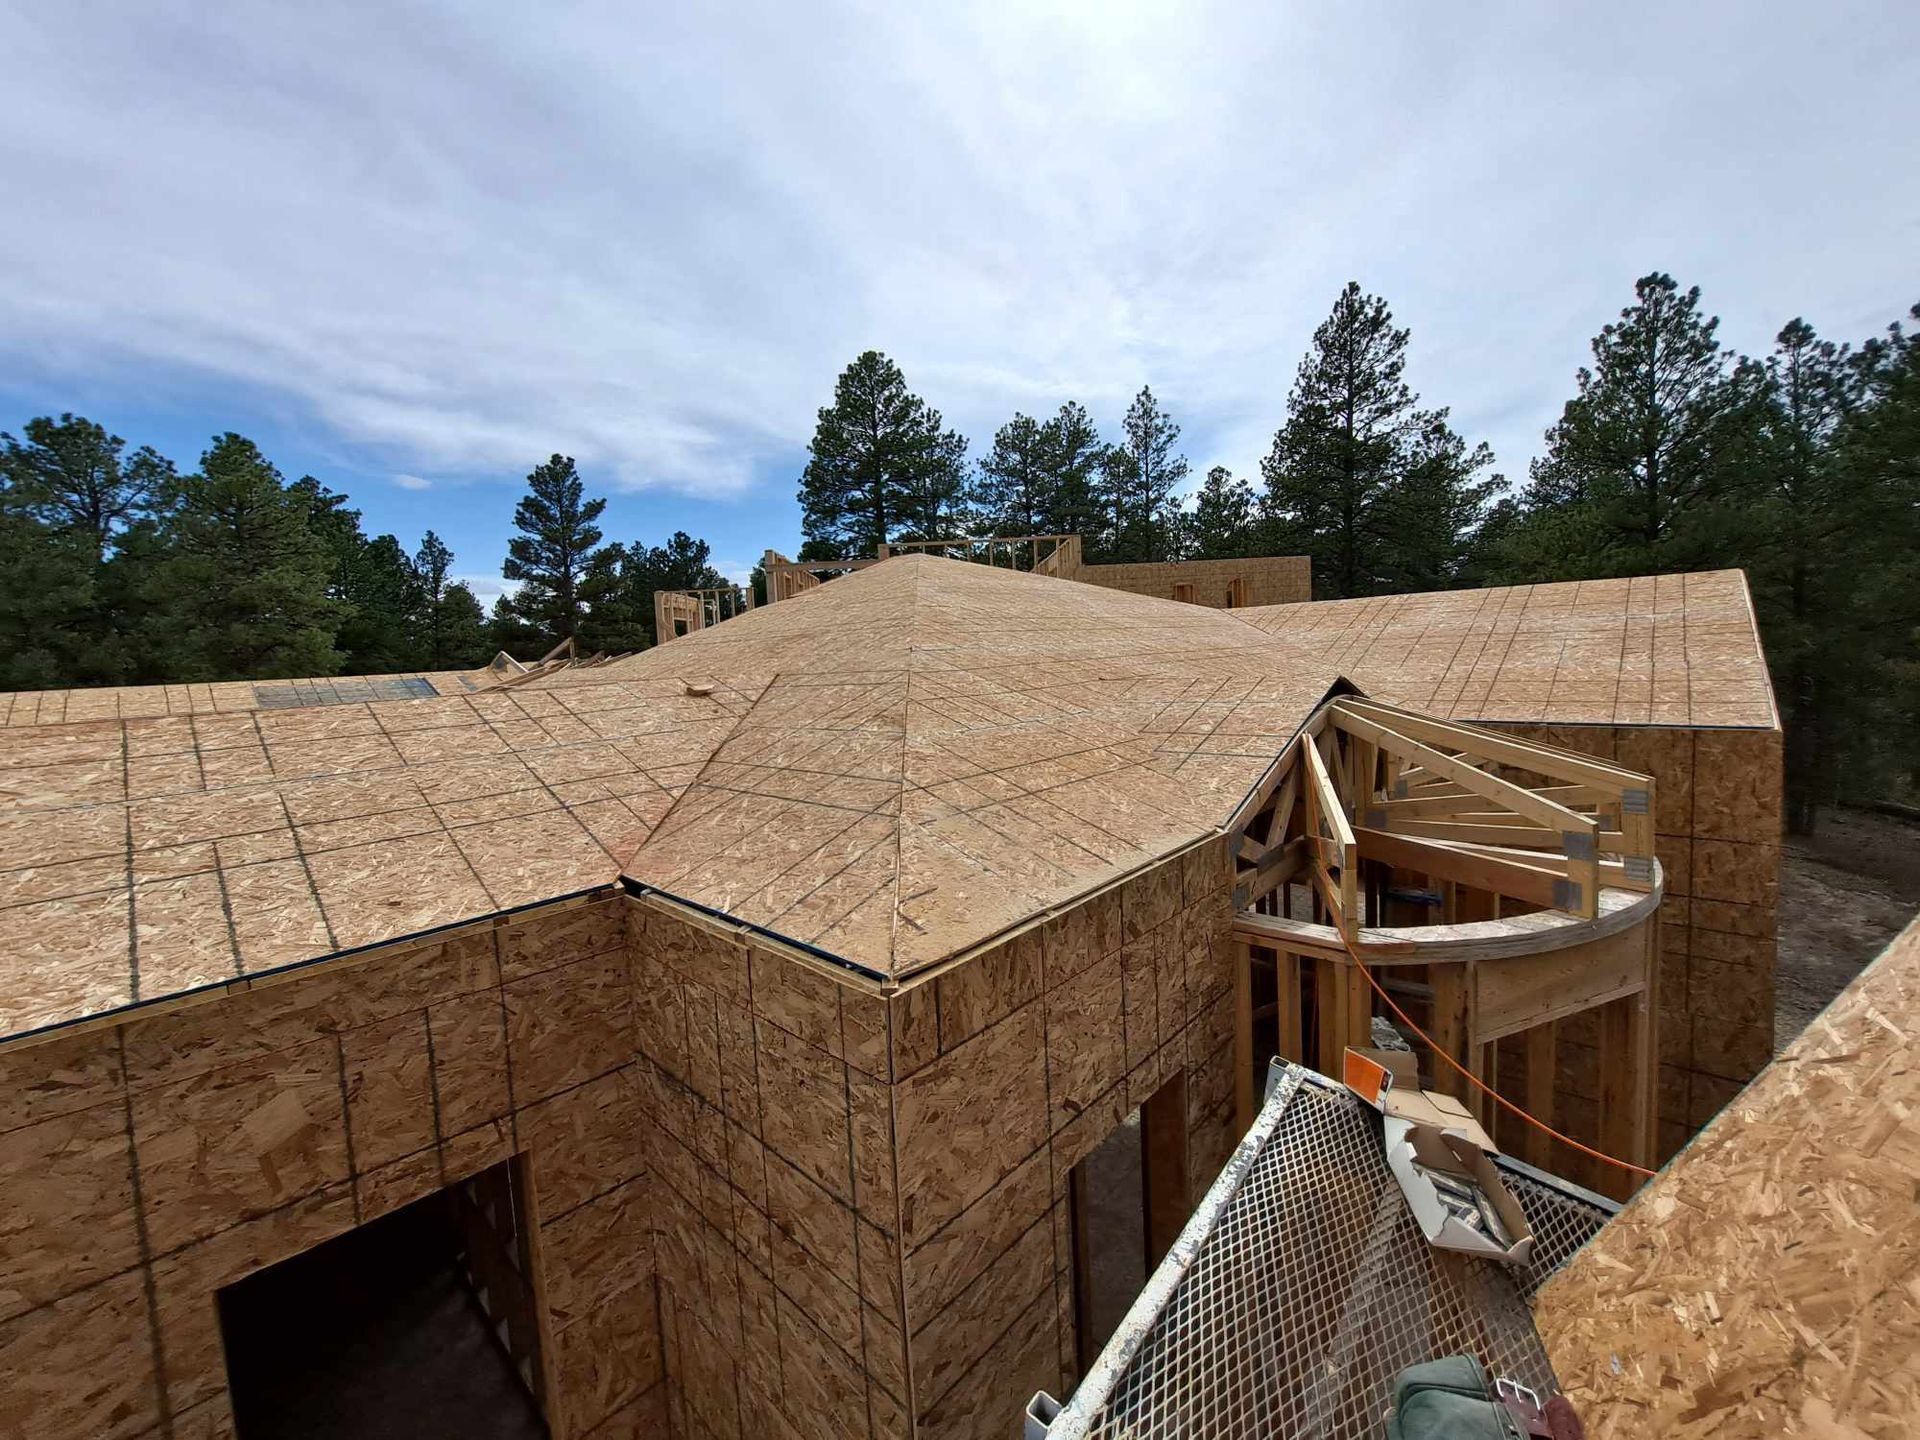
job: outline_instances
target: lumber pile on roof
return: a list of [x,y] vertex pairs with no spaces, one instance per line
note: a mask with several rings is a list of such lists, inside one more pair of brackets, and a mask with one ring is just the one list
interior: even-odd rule
[[1829,1440],[1912,1436],[1920,1413],[1920,921],[1915,922],[1537,1296],[1536,1317],[1559,1376],[1597,1436],[1712,1437],[1717,1440],[1803,1435]]
[[1340,669],[1381,700],[1453,719],[1574,724],[1769,727],[1777,723],[1771,689],[1743,574],[1726,571],[1428,593],[1259,607],[1233,613]]

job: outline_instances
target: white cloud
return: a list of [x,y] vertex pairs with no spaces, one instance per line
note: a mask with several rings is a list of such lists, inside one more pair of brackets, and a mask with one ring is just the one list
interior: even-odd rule
[[[1251,477],[1310,332],[1350,276],[1386,295],[1415,336],[1411,379],[1519,474],[1596,331],[1655,266],[1702,284],[1734,343],[1757,348],[1794,312],[1843,337],[1871,332],[1908,302],[1917,203],[1904,165],[1860,137],[1906,133],[1905,64],[1920,33],[1915,6],[1484,7],[1102,4],[1017,0],[973,6],[639,7],[602,0],[531,17],[525,6],[367,2],[334,6],[128,5],[107,25],[92,6],[14,6],[1,15],[0,164],[13,196],[0,238],[0,364],[26,378],[120,365],[266,387],[407,477],[465,467],[519,475],[553,449],[577,455],[601,483],[728,497],[804,441],[840,367],[862,346],[879,345],[980,449],[1006,415],[1080,398],[1108,428],[1145,380],[1181,419],[1197,473],[1218,460]],[[1845,105],[1791,103],[1781,73],[1800,95],[1846,95]]]
[[483,604],[490,609],[493,601],[501,595],[518,588],[507,583],[499,574],[467,573],[449,575],[449,582],[465,584]]
[[432,488],[432,481],[426,478],[411,474],[401,473],[392,477],[393,484],[400,489],[411,491],[422,491]]

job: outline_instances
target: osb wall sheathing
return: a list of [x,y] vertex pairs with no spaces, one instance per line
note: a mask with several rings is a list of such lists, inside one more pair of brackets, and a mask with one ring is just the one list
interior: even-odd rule
[[1271,556],[1230,559],[1085,565],[1072,572],[1068,578],[1105,588],[1162,599],[1176,599],[1176,586],[1191,586],[1191,603],[1213,608],[1229,608],[1233,606],[1232,587],[1236,579],[1245,582],[1242,604],[1249,607],[1303,602],[1311,599],[1311,560],[1304,556]]
[[661,1184],[658,1256],[671,1411],[683,1434],[720,1440],[837,1435],[961,1440],[1006,1434],[1033,1390],[1071,1388],[1074,1347],[1066,1172],[1176,1072],[1187,1074],[1189,1174],[1196,1196],[1232,1150],[1231,999],[1225,936],[1230,914],[1223,846],[1215,840],[1109,888],[969,959],[887,996],[736,931],[643,900],[633,911],[642,1047],[651,1062]]
[[1750,1440],[1797,1434],[1828,1440],[1891,1440],[1912,1435],[1920,1404],[1920,1154],[1920,924],[1912,925],[1616,1219],[1538,1293],[1535,1316],[1558,1374],[1595,1437]]
[[[1658,1155],[1664,1161],[1767,1064],[1773,1052],[1774,982],[1781,824],[1781,736],[1778,730],[1641,727],[1502,725],[1501,729],[1619,763],[1655,778],[1656,849],[1667,883],[1660,916]],[[1596,1134],[1597,1022],[1587,1015],[1561,1022],[1558,1041],[1557,1126],[1577,1136]],[[1598,1176],[1583,1158],[1555,1147],[1557,1171],[1590,1184]]]
[[607,1440],[656,1431],[663,1396],[646,1180],[650,1153],[635,1048],[622,896],[610,894],[424,944],[402,945],[217,1000],[0,1052],[0,1433],[63,1440],[169,1435],[204,1440],[233,1435],[214,1297],[220,1287],[515,1154],[527,1157],[538,1216],[556,1435]]

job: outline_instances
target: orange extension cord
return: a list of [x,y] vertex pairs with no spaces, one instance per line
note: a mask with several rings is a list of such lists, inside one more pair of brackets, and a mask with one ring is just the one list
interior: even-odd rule
[[1457,1061],[1415,1024],[1377,981],[1351,944],[1346,943],[1347,953],[1374,991],[1406,1027],[1424,1043],[1436,1057],[1444,1061],[1475,1087],[1509,1112],[1569,1147],[1593,1158],[1643,1177],[1653,1178],[1656,1173],[1588,1146],[1561,1133],[1500,1095]]

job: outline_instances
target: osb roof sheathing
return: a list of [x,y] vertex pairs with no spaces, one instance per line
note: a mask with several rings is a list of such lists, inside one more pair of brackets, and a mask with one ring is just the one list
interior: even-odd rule
[[[876,974],[901,977],[962,951],[1033,915],[1191,842],[1223,823],[1339,678],[1335,669],[1273,642],[1223,612],[930,556],[903,556],[605,668],[608,675],[775,673],[771,684],[626,868],[629,877],[832,954]],[[580,674],[552,680],[555,694],[592,682]]]
[[1215,611],[928,556],[901,557],[620,662],[457,697],[74,720],[0,730],[0,1039],[175,996],[613,882],[619,873],[885,977],[903,975],[964,951],[1048,908],[1195,841],[1223,822],[1337,680],[1336,672]]
[[263,701],[262,691],[289,707],[379,699],[397,683],[424,682],[440,695],[461,695],[492,688],[505,678],[501,673],[484,668],[464,671],[427,671],[388,675],[336,676],[305,679],[94,687],[0,693],[0,729],[95,720],[241,712],[276,707],[271,700]]
[[1258,607],[1233,613],[1338,667],[1379,699],[1453,719],[1580,724],[1771,728],[1778,721],[1744,575],[1728,571],[1427,593]]
[[679,684],[637,679],[573,692],[494,691],[459,697],[81,722],[0,730],[0,1035],[32,1030],[606,884],[754,698],[726,686],[693,698]]
[[1885,1440],[1911,1436],[1920,1410],[1920,1043],[1920,921],[1916,921],[1536,1296],[1536,1318],[1560,1378],[1595,1437],[1662,1436],[1674,1440],[1765,1440],[1782,1435]]

